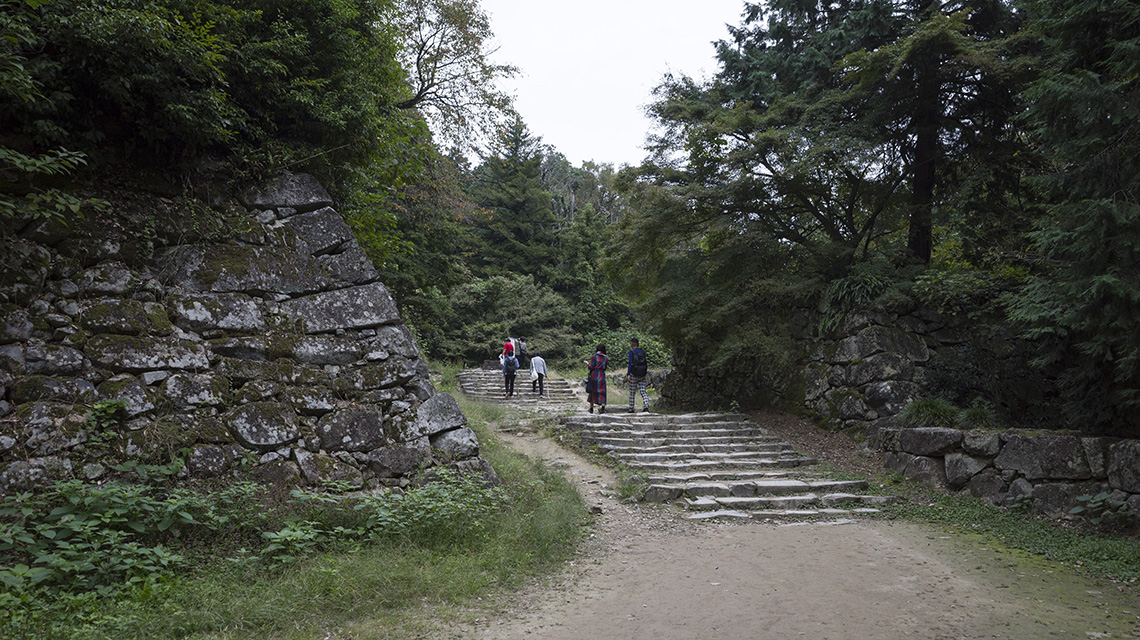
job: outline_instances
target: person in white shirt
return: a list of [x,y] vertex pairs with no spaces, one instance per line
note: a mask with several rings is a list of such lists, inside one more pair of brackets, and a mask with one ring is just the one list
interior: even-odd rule
[[532,383],[532,394],[537,388],[540,398],[544,398],[544,379],[547,374],[547,370],[545,362],[539,353],[535,353],[530,360],[530,367]]

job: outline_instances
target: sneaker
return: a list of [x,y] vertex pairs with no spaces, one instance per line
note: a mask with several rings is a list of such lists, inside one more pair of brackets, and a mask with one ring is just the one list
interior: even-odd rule
[[594,410],[592,406],[590,408],[589,406],[588,412],[592,414],[594,413]]
[[599,414],[603,414],[606,413],[606,409],[604,405],[600,408],[599,413]]

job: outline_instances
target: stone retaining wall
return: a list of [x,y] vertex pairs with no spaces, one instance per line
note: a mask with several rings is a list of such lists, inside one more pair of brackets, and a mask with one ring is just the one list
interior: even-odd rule
[[951,490],[963,490],[997,504],[1008,505],[1029,498],[1039,512],[1053,515],[1062,514],[1081,504],[1076,497],[1106,492],[1112,495],[1110,499],[1124,501],[1131,513],[1140,515],[1140,440],[1085,436],[1069,432],[1033,433],[1013,430],[1003,432],[967,431],[945,428],[888,428],[879,430],[873,444],[886,453],[885,465],[906,477]]
[[[377,273],[319,182],[299,173],[217,205],[239,222],[236,241],[158,244],[113,217],[104,230],[63,229],[49,223],[31,224],[0,247],[6,257],[0,271],[0,493],[32,487],[47,478],[81,477],[95,482],[113,475],[113,464],[126,460],[159,461],[186,453],[188,477],[211,477],[245,470],[276,483],[317,485],[335,480],[353,487],[404,486],[420,471],[442,463],[495,477],[454,398],[434,392],[426,366]],[[121,400],[126,411],[106,424],[88,417],[97,402]],[[166,222],[179,238],[195,238],[176,215]],[[160,210],[169,200],[155,197],[148,205]]]

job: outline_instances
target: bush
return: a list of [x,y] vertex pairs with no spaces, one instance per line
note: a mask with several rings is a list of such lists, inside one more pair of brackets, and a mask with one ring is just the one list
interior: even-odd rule
[[948,401],[940,398],[929,398],[912,402],[905,407],[899,415],[900,421],[905,428],[919,428],[936,427],[951,428],[957,425],[960,410]]

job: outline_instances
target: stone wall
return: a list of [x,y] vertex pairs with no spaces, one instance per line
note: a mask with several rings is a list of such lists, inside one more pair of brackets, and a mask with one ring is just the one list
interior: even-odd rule
[[1029,498],[1038,511],[1051,515],[1062,514],[1081,504],[1076,497],[1109,492],[1111,500],[1125,501],[1131,514],[1140,515],[1140,440],[1093,437],[1064,432],[1035,433],[1022,431],[964,431],[946,428],[886,428],[878,431],[874,444],[885,453],[885,466],[910,478],[951,490],[963,490],[997,504],[1008,505]]
[[[324,189],[313,177],[298,173],[230,199],[215,197],[214,208],[238,223],[235,240],[205,243],[175,214],[150,236],[190,239],[164,247],[117,218],[108,217],[107,229],[69,229],[42,223],[28,225],[0,247],[6,257],[0,271],[0,493],[30,487],[50,478],[80,477],[97,482],[114,474],[113,464],[126,460],[161,461],[183,454],[188,477],[207,477],[244,472],[280,483],[317,485],[335,480],[356,487],[405,486],[421,471],[442,464],[495,477],[492,468],[479,457],[479,444],[453,397],[434,392],[427,367],[384,285]],[[112,420],[98,420],[100,401],[120,400],[126,409]],[[161,210],[169,198],[154,198],[145,205]]]

